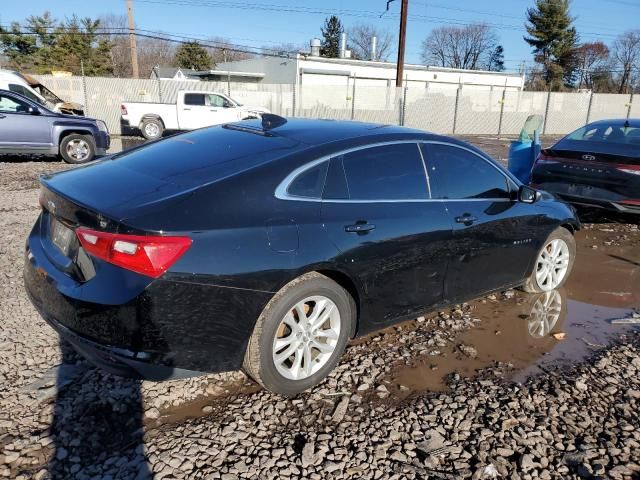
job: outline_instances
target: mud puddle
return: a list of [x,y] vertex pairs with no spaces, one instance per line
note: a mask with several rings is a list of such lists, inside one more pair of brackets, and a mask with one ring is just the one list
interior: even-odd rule
[[497,366],[493,373],[517,381],[522,381],[551,367],[579,362],[596,350],[604,347],[622,333],[640,330],[640,324],[617,324],[612,320],[633,318],[640,315],[640,245],[636,233],[626,238],[606,227],[592,229],[577,234],[578,250],[573,272],[564,288],[541,294],[528,294],[516,291],[511,298],[488,297],[471,303],[473,317],[482,320],[477,326],[456,336],[454,341],[441,351],[441,355],[417,358],[408,366],[402,365],[395,370],[390,379],[396,395],[403,398],[415,392],[442,391],[447,389],[446,376],[456,373],[464,377],[474,376],[478,371]]
[[248,378],[243,381],[233,381],[223,385],[217,385],[218,393],[207,394],[203,392],[203,395],[177,405],[165,408],[161,410],[161,415],[155,423],[164,424],[173,424],[180,423],[190,418],[197,418],[209,415],[215,415],[219,413],[223,413],[227,403],[240,396],[252,395],[261,389],[259,385]]

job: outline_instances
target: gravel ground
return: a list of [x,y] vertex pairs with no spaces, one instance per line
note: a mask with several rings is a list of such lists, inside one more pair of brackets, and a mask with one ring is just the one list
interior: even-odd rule
[[[0,477],[80,479],[211,478],[233,479],[330,478],[640,478],[640,433],[637,428],[640,393],[640,338],[634,330],[618,336],[612,344],[597,346],[588,360],[562,370],[545,367],[545,372],[518,383],[509,380],[512,364],[496,362],[469,379],[454,372],[445,379],[445,391],[416,393],[393,381],[400,365],[413,363],[419,357],[441,358],[448,345],[457,344],[461,355],[474,356],[474,346],[458,344],[459,335],[481,328],[485,319],[477,317],[473,304],[466,304],[394,327],[353,343],[329,379],[308,393],[286,400],[260,389],[239,372],[158,383],[132,381],[111,376],[91,367],[63,344],[37,314],[24,294],[21,277],[23,242],[38,213],[36,174],[67,168],[59,162],[0,163],[0,385]],[[607,237],[586,238],[598,249],[640,240],[638,229],[628,224],[587,225],[589,231],[604,229]],[[520,294],[509,291],[483,301],[504,302]]]

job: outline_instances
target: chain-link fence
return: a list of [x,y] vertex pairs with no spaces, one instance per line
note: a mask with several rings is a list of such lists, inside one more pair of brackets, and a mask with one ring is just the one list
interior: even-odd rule
[[493,87],[480,88],[468,85],[442,84],[425,87],[411,86],[402,88],[379,86],[359,85],[356,79],[341,85],[316,85],[270,84],[220,81],[216,82],[204,81],[144,80],[90,77],[55,77],[46,75],[36,77],[47,87],[65,100],[84,104],[86,115],[104,120],[113,134],[120,134],[120,103],[127,102],[175,103],[179,90],[193,90],[225,93],[242,104],[263,107],[278,115],[314,118],[342,119],[402,125],[443,134],[466,134],[511,135],[518,134],[528,116],[534,114],[542,115],[545,119],[542,134],[565,134],[590,121],[608,118],[640,117],[640,100],[633,101],[633,95],[517,91]]

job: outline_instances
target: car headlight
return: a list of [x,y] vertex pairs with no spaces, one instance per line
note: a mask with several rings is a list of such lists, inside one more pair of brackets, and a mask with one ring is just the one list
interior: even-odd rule
[[109,132],[107,126],[105,122],[101,120],[96,120],[97,126],[99,130],[99,131],[104,132],[108,134]]

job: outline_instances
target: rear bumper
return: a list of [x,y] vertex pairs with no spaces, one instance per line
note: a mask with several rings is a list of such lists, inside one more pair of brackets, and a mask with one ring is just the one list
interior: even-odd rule
[[590,207],[599,208],[622,213],[631,213],[640,214],[640,201],[637,203],[633,201],[626,203],[628,199],[616,193],[602,188],[582,186],[576,186],[568,183],[554,182],[548,182],[538,183],[534,181],[533,186],[552,193],[573,204]]
[[247,343],[256,320],[272,294],[264,292],[216,286],[206,283],[206,279],[172,278],[170,274],[156,281],[96,260],[96,276],[85,283],[80,283],[58,269],[42,245],[38,221],[27,241],[23,276],[26,289],[32,302],[44,319],[90,361],[116,374],[156,380],[189,376],[184,370],[200,372],[221,372],[241,369]]

